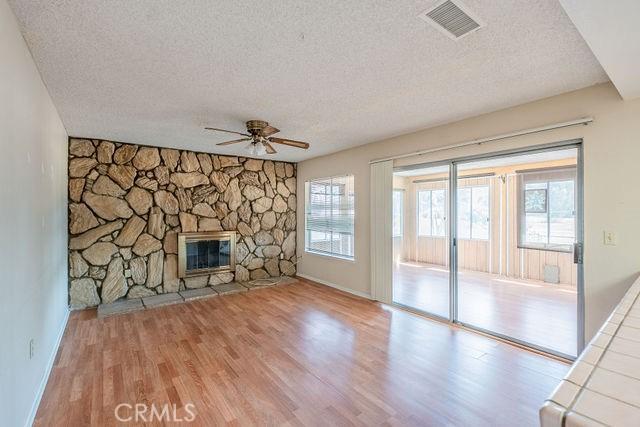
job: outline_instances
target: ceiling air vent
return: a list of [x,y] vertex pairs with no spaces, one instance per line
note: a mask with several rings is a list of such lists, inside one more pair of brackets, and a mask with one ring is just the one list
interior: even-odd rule
[[459,2],[454,2],[450,0],[446,0],[438,3],[433,7],[417,16],[424,20],[452,39],[457,40],[475,31],[484,26],[478,18],[472,15],[468,9]]

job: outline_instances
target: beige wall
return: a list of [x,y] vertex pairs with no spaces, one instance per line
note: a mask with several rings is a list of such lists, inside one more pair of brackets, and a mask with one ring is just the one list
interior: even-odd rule
[[[602,84],[496,112],[358,147],[300,163],[298,169],[298,182],[300,195],[305,181],[311,178],[352,173],[355,177],[355,261],[351,262],[304,253],[304,235],[298,241],[300,256],[299,273],[362,293],[370,293],[369,226],[369,160],[447,145],[483,137],[590,116],[595,117],[595,122],[587,126],[577,126],[480,145],[439,152],[403,160],[398,165],[438,160],[576,138],[584,138],[585,184],[585,274],[586,332],[587,339],[594,333],[640,270],[640,253],[636,244],[640,239],[640,191],[633,186],[621,183],[637,182],[637,164],[640,160],[640,100],[622,101],[612,84]],[[618,238],[617,246],[603,246],[603,230],[615,231]],[[299,211],[304,213],[304,199],[299,198]],[[298,228],[304,229],[304,217],[300,214]]]
[[[64,328],[68,312],[67,306],[66,207],[66,147],[67,135],[21,35],[15,18],[6,1],[0,0],[0,140],[2,147],[0,158],[0,269],[2,273],[0,311],[0,425],[7,426],[31,425],[39,397],[57,349],[58,340]],[[34,341],[34,354],[29,358],[29,341]]]

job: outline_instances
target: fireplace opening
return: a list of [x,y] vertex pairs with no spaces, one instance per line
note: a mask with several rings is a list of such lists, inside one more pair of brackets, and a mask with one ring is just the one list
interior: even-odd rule
[[187,258],[186,263],[186,267],[187,271],[199,270],[203,269],[216,268],[223,266],[228,266],[230,262],[230,253],[229,251],[230,245],[229,241],[210,240],[204,241],[190,242],[186,243]]
[[204,233],[179,233],[178,238],[178,268],[180,277],[187,277],[235,270],[235,232],[208,232]]

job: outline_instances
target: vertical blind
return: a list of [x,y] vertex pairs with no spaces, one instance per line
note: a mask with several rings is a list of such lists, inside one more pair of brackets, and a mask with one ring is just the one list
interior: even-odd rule
[[353,175],[324,178],[308,181],[305,186],[306,195],[305,214],[305,249],[308,251],[352,259],[354,258],[354,179]]
[[393,256],[392,231],[393,194],[393,161],[382,161],[370,165],[370,257],[371,281],[371,295],[373,299],[390,304],[392,300],[392,278]]

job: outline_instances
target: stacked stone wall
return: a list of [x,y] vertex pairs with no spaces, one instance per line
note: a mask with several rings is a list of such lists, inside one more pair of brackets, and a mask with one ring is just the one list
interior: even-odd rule
[[[100,140],[70,138],[69,144],[69,232],[70,304],[72,308],[84,308],[112,302],[122,297],[135,298],[224,283],[295,274],[296,242],[296,165],[289,163],[144,146]],[[215,231],[232,230],[237,232],[235,272],[179,279],[177,273],[177,236],[178,232]]]

